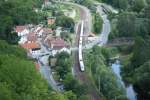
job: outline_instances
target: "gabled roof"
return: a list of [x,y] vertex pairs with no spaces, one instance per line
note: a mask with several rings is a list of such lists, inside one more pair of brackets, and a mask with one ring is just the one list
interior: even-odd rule
[[21,47],[27,50],[32,49],[39,49],[40,47],[40,45],[38,43],[34,42],[30,43],[27,43],[21,44]]
[[36,42],[37,41],[37,37],[33,34],[28,34],[27,37],[28,42],[29,41]]
[[26,29],[26,26],[16,26],[15,31],[17,32],[21,32]]
[[57,50],[61,49],[65,47],[68,47],[64,40],[62,38],[54,36],[48,36],[50,37],[46,38],[46,41],[49,47],[50,47]]

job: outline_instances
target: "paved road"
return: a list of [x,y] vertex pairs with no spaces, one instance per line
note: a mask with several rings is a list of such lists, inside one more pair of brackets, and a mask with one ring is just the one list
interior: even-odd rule
[[107,17],[107,16],[103,11],[102,9],[104,9],[99,5],[97,8],[98,13],[101,15],[103,22],[103,26],[101,34],[99,40],[100,45],[103,45],[107,43],[109,34],[111,30],[110,22]]
[[91,48],[95,45],[97,45],[97,44],[101,46],[106,44],[107,43],[109,34],[111,30],[110,22],[107,17],[107,16],[104,12],[102,7],[101,6],[100,4],[97,8],[97,12],[99,13],[102,18],[103,21],[103,25],[101,33],[98,39],[94,41],[91,43],[85,45],[83,49],[87,49]]
[[55,90],[58,91],[62,91],[61,86],[57,86],[57,84],[53,77],[51,69],[48,63],[48,60],[50,53],[49,49],[42,43],[40,39],[38,39],[38,43],[39,42],[41,47],[41,51],[42,51],[37,58],[38,62],[40,66],[40,71],[43,76],[47,81],[50,86]]

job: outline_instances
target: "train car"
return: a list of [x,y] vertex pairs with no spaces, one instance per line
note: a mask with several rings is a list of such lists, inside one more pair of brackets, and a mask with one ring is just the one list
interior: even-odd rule
[[84,64],[82,60],[80,60],[80,69],[82,72],[85,71]]
[[78,50],[79,60],[80,70],[82,71],[86,70],[85,69],[83,61],[83,56],[82,58],[83,54],[82,56],[82,51],[83,37],[83,27],[84,29],[83,25],[84,27],[84,22],[82,20],[81,25],[80,35],[79,42],[79,52]]

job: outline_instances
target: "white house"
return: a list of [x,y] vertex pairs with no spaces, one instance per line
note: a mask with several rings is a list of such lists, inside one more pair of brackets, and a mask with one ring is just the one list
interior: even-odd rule
[[21,36],[19,37],[27,35],[29,32],[28,28],[25,26],[16,26],[15,31],[16,32],[18,33],[18,36]]
[[28,43],[21,44],[21,47],[27,50],[28,54],[28,56],[33,57],[31,58],[36,58],[38,54],[39,55],[41,52],[41,48],[39,43],[35,42],[26,42]]
[[53,57],[55,54],[56,56],[56,54],[61,52],[64,51],[68,52],[70,54],[71,53],[69,47],[62,38],[55,36],[48,36],[44,41],[47,46],[51,49]]

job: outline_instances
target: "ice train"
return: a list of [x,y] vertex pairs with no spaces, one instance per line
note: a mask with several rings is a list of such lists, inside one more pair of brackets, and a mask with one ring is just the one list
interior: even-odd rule
[[84,25],[84,21],[82,21],[81,24],[80,34],[79,43],[79,49],[78,53],[79,61],[80,69],[81,71],[85,71],[85,68],[83,60],[82,48],[83,44],[83,37]]

